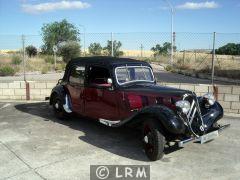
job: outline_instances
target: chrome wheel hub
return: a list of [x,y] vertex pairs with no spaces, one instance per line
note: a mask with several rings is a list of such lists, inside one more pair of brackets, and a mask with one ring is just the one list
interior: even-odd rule
[[55,108],[58,109],[59,109],[59,104],[57,103],[55,103]]
[[148,136],[144,136],[143,140],[144,140],[145,143],[148,143]]

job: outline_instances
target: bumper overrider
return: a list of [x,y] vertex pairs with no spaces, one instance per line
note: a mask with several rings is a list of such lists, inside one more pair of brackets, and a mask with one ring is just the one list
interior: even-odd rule
[[178,147],[184,147],[184,143],[185,144],[192,141],[195,142],[200,142],[202,144],[204,143],[212,140],[219,136],[219,135],[222,131],[223,130],[229,127],[230,125],[231,124],[227,124],[225,125],[219,125],[218,128],[208,133],[198,137],[193,137],[193,136],[189,138],[184,139],[178,142]]

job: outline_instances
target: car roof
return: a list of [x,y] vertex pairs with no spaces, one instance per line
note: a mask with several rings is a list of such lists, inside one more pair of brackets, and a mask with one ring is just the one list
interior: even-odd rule
[[134,59],[128,58],[108,57],[110,56],[95,56],[93,57],[80,57],[73,59],[68,63],[71,64],[95,64],[111,66],[123,64],[139,64],[150,65],[146,62]]
[[95,56],[93,57],[80,57],[73,59],[67,64],[63,78],[63,80],[66,80],[71,68],[77,65],[96,65],[103,66],[109,69],[111,69],[118,66],[133,65],[142,65],[152,67],[147,62],[129,58],[107,57],[109,56]]

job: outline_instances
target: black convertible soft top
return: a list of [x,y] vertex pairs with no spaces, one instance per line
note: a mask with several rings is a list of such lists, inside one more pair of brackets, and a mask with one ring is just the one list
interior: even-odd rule
[[92,57],[80,57],[70,60],[66,67],[65,72],[63,79],[64,79],[68,78],[66,77],[68,73],[71,68],[72,67],[76,65],[100,65],[111,69],[114,67],[124,65],[124,66],[126,65],[130,66],[131,65],[137,65],[150,66],[148,62],[133,59],[129,58],[121,58],[105,56],[96,56]]

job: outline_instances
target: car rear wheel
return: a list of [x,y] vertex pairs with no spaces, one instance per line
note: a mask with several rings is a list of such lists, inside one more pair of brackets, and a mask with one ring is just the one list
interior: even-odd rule
[[159,130],[159,128],[153,120],[146,120],[143,124],[143,147],[145,152],[147,156],[151,161],[155,161],[160,159],[162,158],[164,154],[165,138]]
[[64,109],[63,107],[63,103],[61,99],[56,95],[53,97],[52,103],[53,109],[55,116],[59,119],[65,120],[67,118],[67,114]]

